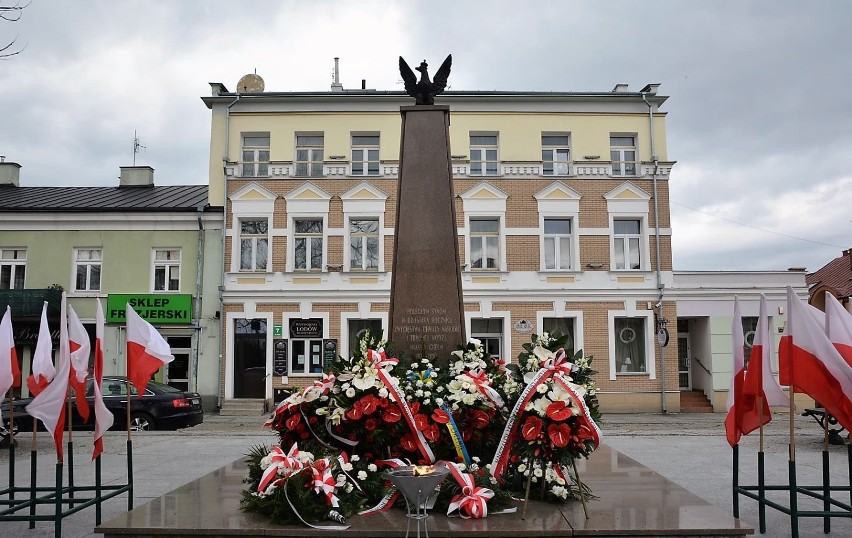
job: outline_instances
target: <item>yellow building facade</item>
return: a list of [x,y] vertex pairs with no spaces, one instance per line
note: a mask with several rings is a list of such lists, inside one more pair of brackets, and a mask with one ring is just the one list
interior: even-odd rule
[[[678,354],[660,345],[661,319],[677,320],[676,301],[666,295],[673,282],[668,179],[674,164],[666,152],[664,98],[652,84],[635,93],[620,85],[608,93],[489,92],[445,92],[435,102],[450,106],[450,137],[467,334],[483,341],[492,354],[513,361],[532,334],[559,329],[571,333],[574,347],[593,357],[603,412],[678,410]],[[261,399],[271,404],[281,389],[302,386],[317,379],[329,355],[347,355],[359,332],[367,328],[387,329],[400,146],[401,108],[412,100],[400,92],[357,90],[303,93],[233,93],[220,84],[211,84],[213,94],[203,99],[211,111],[210,204],[224,204],[224,269],[221,290],[222,309],[221,392],[223,400]]]

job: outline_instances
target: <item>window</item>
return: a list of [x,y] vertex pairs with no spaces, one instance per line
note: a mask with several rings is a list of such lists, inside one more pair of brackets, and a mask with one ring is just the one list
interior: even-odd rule
[[270,144],[270,138],[268,135],[262,136],[249,136],[247,135],[243,137],[242,159],[242,177],[268,177],[268,171],[270,152],[269,148]]
[[180,249],[154,249],[154,263],[153,272],[154,278],[153,291],[180,291],[180,261],[181,253]]
[[26,249],[0,249],[0,289],[23,289],[24,285],[26,266]]
[[374,334],[379,334],[382,330],[382,319],[350,319],[348,322],[348,345],[350,349],[348,351],[353,352],[359,341],[365,334],[368,329]]
[[498,139],[497,135],[470,135],[470,175],[498,175]]
[[102,249],[75,249],[75,291],[97,291],[101,289]]
[[618,373],[646,373],[645,338],[645,318],[618,318],[614,318],[615,362]]
[[749,362],[753,344],[758,322],[758,317],[742,317],[744,344],[744,367],[747,367]]
[[550,270],[570,270],[572,267],[571,261],[572,223],[571,219],[553,218],[546,218],[544,221],[544,251],[545,269]]
[[378,219],[352,219],[349,226],[350,240],[350,269],[354,271],[377,271],[379,266],[379,223]]
[[255,220],[241,220],[240,225],[240,271],[266,271],[268,262],[268,222],[265,218]]
[[352,135],[352,152],[351,167],[353,176],[374,175],[379,175],[380,171],[379,152],[379,145],[380,139],[379,135]]
[[542,135],[541,139],[542,149],[542,175],[569,175],[570,171],[569,167],[570,155],[570,136],[566,134],[564,135]]
[[574,348],[575,318],[563,317],[565,318],[543,318],[543,331],[552,334],[559,332],[559,333],[568,335],[569,339],[565,346],[566,351],[570,347],[574,352],[578,351]]
[[323,270],[323,221],[314,219],[309,220],[305,219],[296,219],[294,222],[294,270]]
[[628,269],[633,270],[641,268],[641,254],[640,250],[641,238],[640,232],[641,228],[640,220],[636,219],[617,219],[613,221],[614,229],[614,252],[614,267],[616,270],[623,269]]
[[481,341],[485,352],[495,358],[503,358],[503,318],[475,318],[471,320],[471,336]]
[[634,136],[610,136],[612,170],[613,176],[636,176],[636,149]]
[[470,257],[471,269],[476,270],[497,270],[499,266],[499,223],[498,219],[470,219]]
[[323,177],[323,154],[324,138],[322,134],[318,135],[297,135],[296,140],[296,152],[295,169],[297,177]]

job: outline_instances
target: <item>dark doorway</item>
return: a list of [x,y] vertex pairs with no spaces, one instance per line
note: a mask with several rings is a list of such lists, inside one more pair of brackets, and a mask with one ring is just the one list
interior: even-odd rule
[[267,324],[266,319],[236,319],[234,329],[234,398],[265,398],[266,358]]

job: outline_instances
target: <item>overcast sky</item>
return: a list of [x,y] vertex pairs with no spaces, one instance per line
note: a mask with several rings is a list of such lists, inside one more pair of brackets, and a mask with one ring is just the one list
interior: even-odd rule
[[0,62],[0,155],[21,164],[21,186],[117,185],[118,167],[132,164],[134,129],[145,147],[136,162],[154,167],[156,184],[198,184],[207,182],[210,114],[199,98],[210,93],[208,82],[221,82],[233,91],[240,76],[256,70],[270,91],[326,91],[330,87],[334,56],[340,56],[343,87],[358,88],[363,77],[370,89],[398,90],[397,56],[438,63],[450,52],[455,57],[451,82],[453,90],[610,91],[616,83],[628,83],[634,92],[648,83],[661,83],[660,93],[671,97],[666,104],[669,159],[677,161],[670,182],[675,270],[756,270],[804,267],[813,272],[852,245],[852,30],[852,2],[844,1],[557,1],[304,1],[300,2],[118,1],[60,2],[33,0],[16,23],[0,21],[0,46],[15,38],[24,49],[20,54]]

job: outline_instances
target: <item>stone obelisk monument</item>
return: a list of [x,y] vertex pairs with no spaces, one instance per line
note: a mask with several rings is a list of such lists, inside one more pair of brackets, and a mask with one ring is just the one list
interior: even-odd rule
[[434,83],[429,81],[425,62],[418,68],[422,77],[418,83],[401,57],[400,69],[408,91],[416,98],[418,105],[401,107],[402,129],[390,306],[390,331],[388,336],[397,352],[404,352],[409,359],[427,358],[437,365],[446,365],[453,350],[466,342],[465,335],[459,252],[449,142],[449,106],[434,105],[433,96],[444,88],[452,57],[448,57],[436,74]]

